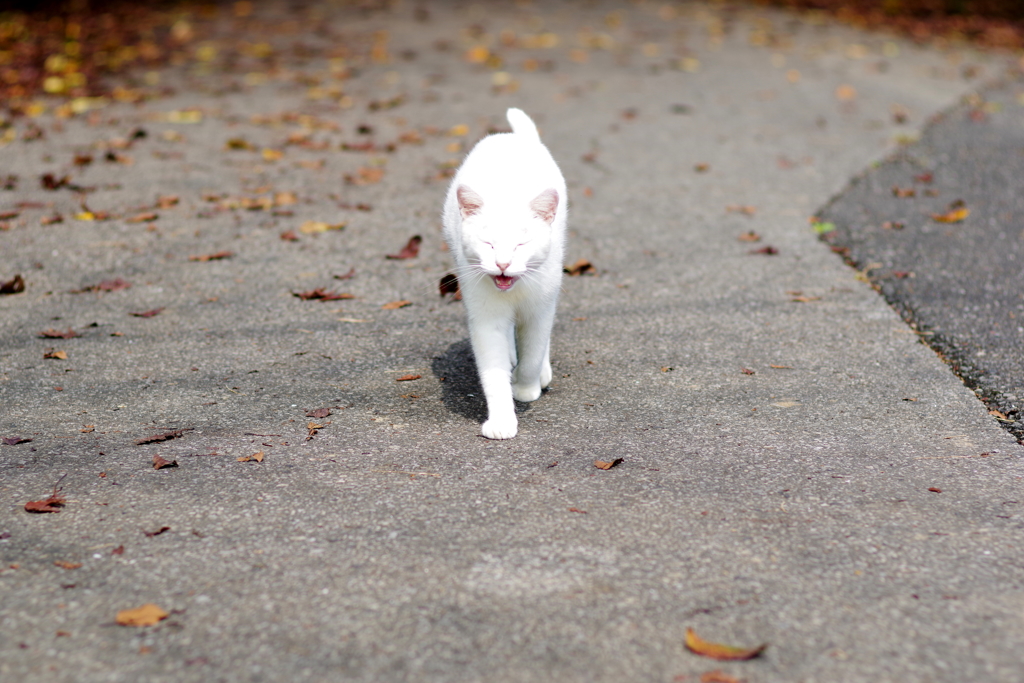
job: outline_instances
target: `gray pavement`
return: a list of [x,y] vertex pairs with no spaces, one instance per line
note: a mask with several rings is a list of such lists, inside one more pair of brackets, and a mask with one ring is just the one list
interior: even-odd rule
[[[114,105],[64,122],[41,116],[45,138],[0,148],[3,171],[19,175],[17,189],[0,192],[0,210],[33,201],[0,234],[0,279],[23,273],[28,290],[0,299],[0,436],[32,440],[0,448],[0,679],[16,681],[696,681],[713,669],[746,681],[1020,681],[1024,606],[1023,449],[888,305],[818,240],[807,220],[856,175],[1011,62],[959,49],[940,51],[767,10],[688,4],[667,13],[659,5],[590,5],[403,7],[384,13],[313,6],[305,15],[262,6],[246,32],[282,48],[270,76],[242,60],[233,70],[187,64],[157,74],[176,94],[139,105]],[[533,115],[568,181],[571,206],[568,259],[589,258],[599,274],[567,278],[551,350],[556,380],[542,399],[521,409],[519,437],[496,443],[477,436],[484,408],[469,354],[462,308],[437,296],[437,281],[451,264],[439,232],[445,167],[515,105]],[[750,662],[715,662],[682,647],[688,626],[708,640],[769,647]],[[41,189],[44,172],[94,188],[87,207],[115,218],[84,222],[76,193]],[[154,627],[117,626],[117,611],[153,602],[171,614]],[[62,475],[63,511],[32,516],[23,503],[45,497]],[[304,302],[292,294],[321,287],[357,298]],[[386,260],[415,233],[424,237],[416,259]],[[505,62],[474,65],[464,55],[480,42]],[[142,127],[147,137],[109,149],[133,164],[101,161],[108,147]],[[70,293],[120,276],[133,285],[119,291]],[[347,223],[342,230],[304,234],[304,222]],[[39,331],[71,327],[79,337],[42,340]],[[237,208],[282,191],[277,207]],[[179,429],[179,438],[139,445],[149,435]],[[151,209],[159,194],[180,196],[176,206]],[[369,141],[395,150],[339,151]],[[98,160],[79,169],[71,159],[89,150]],[[177,468],[152,469],[153,455],[178,462]],[[604,472],[592,463],[616,458],[624,462]],[[65,222],[40,226],[40,218],[60,212]],[[256,149],[224,150],[237,137]],[[226,250],[231,259],[189,261]],[[152,209],[154,222],[125,221]],[[237,461],[262,450],[263,462]],[[761,242],[736,240],[753,229]]]
[[[1020,193],[1024,156],[1024,82],[1018,76],[973,94],[959,106],[940,115],[918,143],[909,145],[859,178],[821,214],[837,227],[827,238],[872,282],[994,411],[994,415],[1019,439],[1024,439],[1024,197]],[[960,221],[942,223],[932,216],[946,217],[956,201],[969,213]]]

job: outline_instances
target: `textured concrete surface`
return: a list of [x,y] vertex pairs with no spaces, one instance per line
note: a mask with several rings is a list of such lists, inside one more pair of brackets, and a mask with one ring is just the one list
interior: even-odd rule
[[[63,122],[41,116],[46,138],[0,148],[0,163],[21,181],[0,195],[0,210],[31,202],[0,236],[3,278],[23,273],[28,291],[0,298],[0,436],[32,440],[0,448],[0,677],[7,680],[98,681],[694,681],[715,668],[747,681],[1020,681],[1024,609],[1022,448],[884,301],[817,238],[807,219],[860,172],[1009,63],[1005,58],[923,48],[781,13],[688,3],[671,13],[658,6],[590,3],[515,7],[430,4],[429,17],[405,4],[389,12],[261,7],[248,31],[283,45],[278,71],[262,83],[245,69],[179,67],[159,74],[178,94],[139,105],[118,105]],[[570,184],[569,260],[590,259],[598,275],[567,278],[551,350],[557,379],[544,397],[521,409],[519,437],[495,443],[477,436],[484,409],[471,362],[461,305],[440,299],[436,283],[452,262],[439,237],[445,170],[513,104],[531,113]],[[769,647],[753,662],[714,662],[682,647],[686,627],[713,641]],[[81,199],[72,191],[43,191],[36,178],[47,171],[91,187],[87,208],[116,216],[106,221],[76,221]],[[135,162],[72,166],[75,153],[97,154],[141,126],[148,134],[120,153]],[[152,601],[172,614],[154,627],[117,626],[116,612]],[[23,503],[46,497],[61,476],[67,506],[58,514],[30,515]],[[294,192],[299,202],[262,210],[232,209],[228,200]],[[412,131],[424,139],[386,152],[339,151],[341,143],[389,143]],[[171,193],[181,200],[150,224],[125,221]],[[320,287],[353,294],[349,301],[301,301],[292,294]],[[486,40],[505,64],[472,64],[463,54]],[[415,233],[425,238],[416,260],[386,260]],[[69,293],[118,276],[133,285],[121,291]],[[388,64],[373,61],[375,31],[388,31]],[[298,231],[307,219],[347,226],[320,235]],[[345,184],[361,168],[385,170],[378,183]],[[174,440],[138,445],[135,441],[171,428],[188,430]],[[80,337],[42,340],[39,331],[71,327]],[[196,124],[168,114],[191,108],[202,112]],[[312,145],[284,144],[306,125]],[[234,137],[250,141],[255,150],[224,150]],[[345,64],[329,61],[338,45],[351,46]],[[514,48],[500,43],[502,29],[527,46]],[[228,249],[229,260],[190,261]],[[179,467],[153,470],[157,453]],[[369,107],[403,94],[399,107]],[[605,472],[593,462],[625,459]],[[64,223],[39,225],[57,211]],[[237,461],[261,450],[263,462]],[[761,242],[737,241],[753,229]]]

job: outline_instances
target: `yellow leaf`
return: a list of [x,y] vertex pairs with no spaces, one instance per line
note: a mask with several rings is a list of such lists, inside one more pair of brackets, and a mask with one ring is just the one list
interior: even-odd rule
[[299,228],[300,232],[307,234],[321,233],[333,230],[341,230],[345,227],[346,223],[331,224],[321,221],[305,221]]
[[454,126],[449,130],[448,135],[455,137],[464,136],[468,134],[469,130],[468,125],[464,124],[459,124]]
[[264,160],[269,161],[275,161],[280,159],[284,156],[282,151],[269,148],[264,148],[261,153]]
[[155,624],[170,615],[170,614],[151,602],[134,609],[124,610],[118,612],[116,618],[116,624],[128,626],[147,626]]
[[957,223],[962,221],[968,217],[970,211],[967,207],[963,206],[940,214],[932,214],[931,216],[936,222],[945,223]]
[[477,45],[467,50],[464,56],[467,62],[478,64],[484,63],[490,55],[489,49],[482,45]]
[[74,215],[75,219],[83,221],[92,221],[96,220],[95,214],[89,211],[84,211]]
[[394,310],[406,307],[412,305],[412,302],[407,300],[400,300],[387,303],[382,306],[382,309],[387,310]]
[[718,660],[746,660],[755,658],[766,648],[767,643],[753,648],[742,648],[706,641],[700,638],[690,627],[686,629],[685,644],[688,649],[696,654]]

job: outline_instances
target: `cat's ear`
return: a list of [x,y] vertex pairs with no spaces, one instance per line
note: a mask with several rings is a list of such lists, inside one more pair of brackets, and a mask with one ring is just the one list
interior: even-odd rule
[[466,185],[460,185],[457,189],[457,196],[461,214],[464,219],[477,214],[481,212],[483,205],[483,201],[480,196]]
[[557,191],[553,188],[549,188],[537,196],[530,204],[530,208],[536,215],[549,224],[553,222],[556,212],[558,206],[559,198]]

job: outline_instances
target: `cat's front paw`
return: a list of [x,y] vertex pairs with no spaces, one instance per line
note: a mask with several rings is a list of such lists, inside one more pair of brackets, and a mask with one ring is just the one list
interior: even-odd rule
[[514,414],[510,417],[504,418],[491,418],[484,422],[481,428],[481,432],[484,437],[497,440],[506,439],[510,439],[516,436],[517,432],[517,420]]
[[512,384],[513,397],[518,401],[523,402],[531,402],[537,400],[541,395],[542,391],[540,382],[530,384]]

